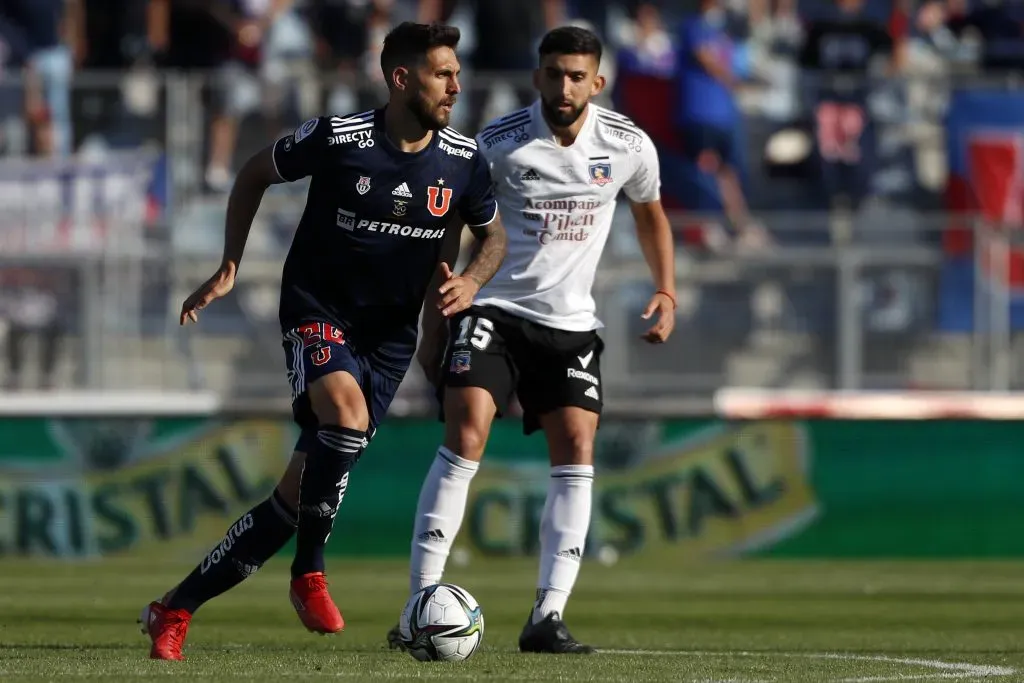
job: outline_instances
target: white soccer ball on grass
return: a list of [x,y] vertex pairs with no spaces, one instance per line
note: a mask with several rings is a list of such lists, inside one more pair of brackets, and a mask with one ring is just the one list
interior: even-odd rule
[[416,659],[422,661],[462,661],[467,659],[479,648],[484,630],[484,621],[482,611],[476,600],[464,589],[455,585],[442,583],[427,587],[412,596],[407,603],[401,615],[399,627],[402,640],[408,652]]

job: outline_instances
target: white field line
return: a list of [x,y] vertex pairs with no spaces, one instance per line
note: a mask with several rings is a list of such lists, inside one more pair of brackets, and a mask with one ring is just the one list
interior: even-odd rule
[[912,680],[941,679],[962,679],[1011,676],[1017,673],[1017,669],[1001,666],[952,662],[930,659],[894,657],[885,655],[869,655],[834,653],[823,653],[730,651],[704,651],[629,649],[600,649],[600,653],[649,656],[738,657],[755,657],[759,658],[780,657],[811,659],[823,659],[845,661],[883,662],[909,667],[919,667],[937,670],[932,674],[896,674],[889,676],[877,676],[839,679],[833,683],[879,683]]
[[[639,649],[600,649],[598,653],[642,656],[729,657],[817,659],[890,663],[901,666],[933,669],[935,673],[919,674],[897,674],[833,679],[830,683],[897,683],[905,681],[946,680],[970,681],[1015,675],[1017,670],[1010,667],[944,661],[940,660],[857,654],[801,652],[662,650]],[[354,678],[365,677],[365,673],[348,671],[326,672],[321,671],[314,674],[295,672],[274,674],[283,679],[296,678]],[[155,669],[145,672],[146,676],[185,678],[210,678],[207,672],[189,672],[173,666],[163,670]],[[394,680],[434,679],[434,672],[427,668],[420,672],[376,672],[376,676]],[[549,681],[549,675],[538,675],[506,673],[502,679],[521,681]],[[762,679],[697,679],[691,683],[771,683]],[[444,671],[445,680],[480,680],[480,674]],[[59,677],[96,677],[98,674],[83,672],[64,672]],[[247,677],[251,674],[222,672],[215,674],[219,678]],[[0,678],[28,674],[7,670],[0,670]],[[624,683],[633,679],[620,679]]]

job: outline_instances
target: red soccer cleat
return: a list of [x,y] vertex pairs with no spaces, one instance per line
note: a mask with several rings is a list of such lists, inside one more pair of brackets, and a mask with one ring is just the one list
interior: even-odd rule
[[343,617],[331,598],[327,589],[327,582],[323,572],[312,572],[293,579],[291,583],[290,596],[291,601],[302,623],[309,631],[323,634],[340,632],[344,627]]
[[166,607],[162,602],[153,601],[143,611],[140,618],[142,632],[150,636],[152,643],[150,654],[150,659],[171,660],[185,660],[182,651],[192,615],[184,609],[173,610]]

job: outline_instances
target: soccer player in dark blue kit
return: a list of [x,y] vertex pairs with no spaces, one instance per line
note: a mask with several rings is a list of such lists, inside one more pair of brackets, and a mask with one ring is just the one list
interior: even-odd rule
[[[182,305],[181,324],[196,321],[198,312],[232,289],[250,226],[268,186],[311,176],[306,206],[283,269],[280,314],[295,419],[302,431],[291,462],[272,496],[246,513],[182,583],[142,611],[143,630],[152,638],[151,658],[180,659],[188,625],[197,607],[241,582],[277,552],[297,532],[290,597],[302,622],[311,632],[330,633],[342,630],[344,622],[326,587],[324,548],[347,486],[350,471],[382,419],[416,351],[418,318],[427,290],[435,285],[442,293],[438,306],[447,317],[469,307],[477,290],[497,271],[506,250],[506,237],[497,212],[489,171],[473,140],[446,127],[459,90],[458,30],[447,26],[404,23],[385,38],[380,62],[390,91],[387,107],[354,115],[314,118],[250,159],[241,170],[229,199],[223,265]],[[452,274],[449,264],[464,222],[478,239],[477,252],[461,276]]]

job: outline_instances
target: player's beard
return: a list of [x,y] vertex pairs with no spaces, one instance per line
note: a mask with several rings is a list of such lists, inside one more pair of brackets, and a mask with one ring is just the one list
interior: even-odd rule
[[586,106],[586,101],[583,105],[577,106],[570,103],[571,109],[568,111],[559,110],[559,106],[564,102],[560,99],[552,103],[542,99],[542,106],[545,114],[549,122],[554,125],[561,128],[567,128],[577,121],[583,113]]
[[[426,130],[440,130],[448,126],[450,118],[450,113],[441,108],[441,103],[434,104],[420,98],[410,99],[407,106],[409,110],[413,115],[419,124]],[[454,105],[454,99],[449,102]]]

